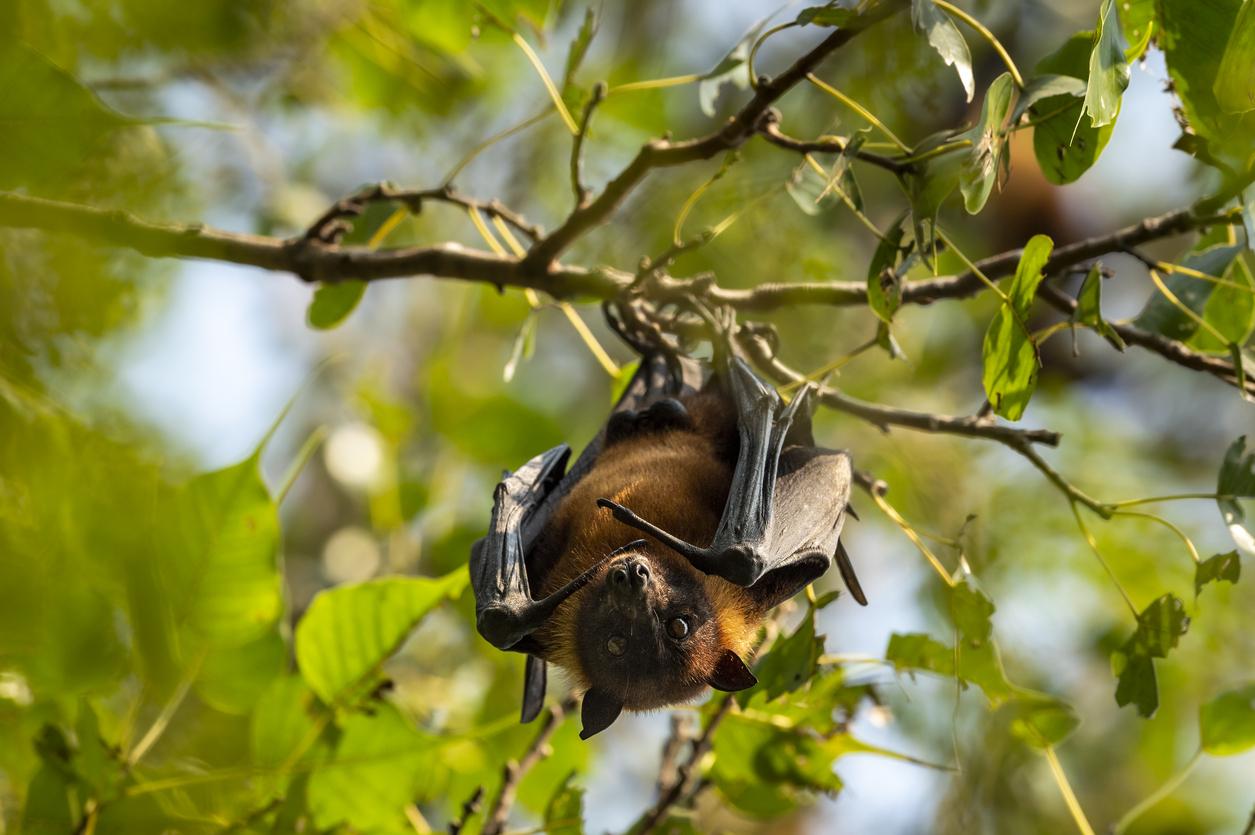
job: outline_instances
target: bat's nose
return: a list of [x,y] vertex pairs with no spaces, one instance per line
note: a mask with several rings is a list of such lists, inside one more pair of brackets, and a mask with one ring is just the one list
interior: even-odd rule
[[624,592],[632,591],[640,593],[644,590],[650,579],[650,570],[645,560],[631,558],[614,568],[610,573],[610,581],[615,588]]

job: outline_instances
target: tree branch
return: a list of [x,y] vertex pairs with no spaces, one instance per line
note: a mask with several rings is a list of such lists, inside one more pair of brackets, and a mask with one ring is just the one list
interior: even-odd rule
[[671,809],[684,798],[694,783],[700,762],[710,750],[713,740],[713,733],[730,710],[734,701],[733,697],[725,695],[721,703],[698,738],[694,741],[691,754],[685,763],[676,768],[676,778],[661,796],[657,802],[641,819],[633,830],[638,835],[647,835],[655,830],[666,818]]
[[503,831],[516,796],[519,782],[536,764],[549,755],[548,742],[567,713],[573,711],[577,703],[573,697],[550,707],[544,722],[526,752],[517,762],[508,762],[504,768],[502,786],[486,814],[482,835],[499,835]]

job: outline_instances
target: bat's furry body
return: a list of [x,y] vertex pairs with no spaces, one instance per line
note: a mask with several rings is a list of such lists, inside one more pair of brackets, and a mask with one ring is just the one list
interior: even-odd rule
[[788,406],[741,361],[725,358],[703,386],[701,366],[684,356],[648,355],[602,432],[564,475],[570,450],[561,446],[538,456],[497,485],[490,533],[473,548],[471,564],[479,631],[497,647],[528,653],[523,712],[525,722],[536,715],[544,698],[546,660],[566,669],[583,692],[584,737],[608,727],[623,709],[651,709],[690,700],[707,688],[741,690],[757,682],[743,659],[765,613],[826,571],[834,556],[855,598],[865,602],[839,541],[852,475],[847,454],[813,446],[804,388]]

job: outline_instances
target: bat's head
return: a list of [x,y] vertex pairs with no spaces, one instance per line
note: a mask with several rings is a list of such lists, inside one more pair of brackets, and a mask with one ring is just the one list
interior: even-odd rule
[[677,555],[651,551],[643,541],[612,556],[576,603],[573,665],[588,685],[583,707],[584,739],[610,725],[623,708],[645,710],[695,699],[708,686],[727,691],[743,690],[757,682],[741,658],[751,632],[749,612],[731,583],[702,574]]

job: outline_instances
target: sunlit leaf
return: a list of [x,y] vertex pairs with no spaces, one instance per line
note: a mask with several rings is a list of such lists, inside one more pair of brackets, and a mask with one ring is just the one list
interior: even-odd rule
[[1115,698],[1119,706],[1134,704],[1141,716],[1150,717],[1156,710],[1159,702],[1157,681],[1152,658],[1165,658],[1188,629],[1190,619],[1185,613],[1184,603],[1176,595],[1166,594],[1154,601],[1139,614],[1136,630],[1121,648],[1112,654],[1112,669],[1118,680]]
[[950,589],[948,603],[951,617],[963,638],[974,646],[985,643],[991,637],[992,631],[991,618],[995,610],[994,603],[967,578]]
[[1057,745],[1070,735],[1080,724],[1080,718],[1070,705],[1055,699],[1044,697],[1021,697],[1010,702],[1002,709],[1010,713],[1012,733],[1032,747],[1041,748]]
[[891,637],[884,657],[899,670],[912,671],[925,671],[948,677],[954,677],[956,653],[958,658],[958,678],[965,683],[979,687],[992,702],[999,703],[1016,695],[1018,691],[1007,678],[995,642],[990,639],[977,647],[961,645],[959,651],[922,633],[894,633]]
[[282,673],[287,663],[288,649],[279,632],[275,630],[243,645],[210,649],[206,654],[195,684],[196,693],[204,702],[217,710],[233,714],[246,714],[252,711],[261,695]]
[[[809,610],[793,633],[787,636],[781,635],[772,645],[771,649],[755,667],[755,672],[769,701],[803,686],[814,675],[824,648],[824,636],[815,634],[814,609]],[[747,696],[754,694],[747,690],[742,693]]]
[[967,101],[971,101],[974,95],[974,82],[970,51],[964,38],[953,21],[930,0],[911,0],[912,20],[916,30],[926,35],[930,45],[936,50],[946,64],[955,68],[965,92]]
[[1000,176],[1008,166],[1006,130],[1016,97],[1016,88],[1010,73],[1002,73],[990,86],[986,93],[978,123],[968,134],[973,145],[964,160],[960,180],[960,186],[964,195],[966,209],[971,214],[980,213]]
[[805,8],[798,14],[795,20],[800,25],[811,25],[831,27],[840,27],[848,24],[859,17],[857,9],[841,6],[834,0],[826,5]]
[[890,323],[901,303],[902,293],[902,279],[896,269],[898,258],[901,252],[901,243],[905,233],[904,222],[907,216],[903,214],[898,217],[896,221],[887,231],[884,238],[879,242],[869,265],[867,277],[867,288],[869,307],[883,323]]
[[317,733],[315,712],[323,710],[314,694],[299,676],[289,675],[275,680],[257,700],[250,717],[249,744],[253,762],[262,767],[274,768],[289,762],[296,762],[313,747]]
[[[1064,92],[1038,98],[1029,110],[1033,126],[1033,143],[1035,155],[1042,172],[1051,183],[1062,185],[1075,181],[1095,163],[1110,138],[1113,126],[1096,127],[1083,117],[1084,102],[1072,88]],[[1093,32],[1079,32],[1071,37],[1060,49],[1043,59],[1036,68],[1038,75],[1053,75],[1074,78],[1082,82],[1088,77],[1088,63],[1093,37]]]
[[1038,102],[1055,97],[1065,102],[1064,96],[1083,97],[1087,86],[1082,79],[1068,75],[1048,73],[1031,78],[1020,93],[1013,110],[1012,123],[1018,123],[1021,115]]
[[1227,113],[1238,114],[1255,109],[1255,5],[1246,1],[1240,8],[1217,72],[1213,90],[1220,108]]
[[1084,104],[1084,110],[1094,127],[1100,127],[1114,123],[1120,109],[1121,97],[1129,82],[1130,72],[1125,53],[1126,45],[1118,17],[1115,11],[1115,0],[1102,0],[1094,47],[1090,55],[1088,79]]
[[732,713],[725,718],[715,733],[714,748],[715,758],[710,777],[724,798],[739,810],[754,817],[772,817],[794,808],[805,800],[807,792],[817,791],[836,793],[843,784],[831,768],[837,752],[828,752],[822,740],[798,730],[779,727],[771,722]]
[[1125,54],[1127,61],[1131,63],[1144,54],[1154,33],[1155,27],[1155,0],[1121,0],[1116,7],[1122,31],[1129,44]]
[[[1157,290],[1133,322],[1137,327],[1181,341],[1189,340],[1200,329],[1197,322]],[[1217,288],[1216,283],[1178,271],[1165,277],[1164,282],[1176,299],[1202,318],[1210,297]],[[1221,245],[1193,251],[1180,262],[1182,267],[1214,277],[1224,277],[1244,247],[1237,245]]]
[[1216,500],[1223,519],[1240,551],[1255,557],[1255,537],[1243,524],[1246,515],[1238,499],[1255,498],[1255,449],[1246,451],[1246,436],[1241,436],[1232,443],[1226,452],[1218,477],[1217,494],[1228,497]]
[[466,586],[469,576],[465,570],[456,570],[441,578],[387,577],[358,584],[338,587],[318,594],[297,626],[295,640],[297,662],[304,679],[326,704],[336,704],[364,696],[383,662],[394,653],[417,623],[442,600],[458,596]]
[[764,18],[752,26],[729,52],[710,70],[702,75],[698,90],[700,107],[705,115],[713,117],[716,113],[716,102],[724,85],[729,84],[738,89],[746,89],[750,86],[749,72],[747,62],[751,48],[765,27],[768,19]]
[[1039,364],[1037,348],[1027,328],[1027,317],[1053,246],[1051,239],[1044,235],[1036,235],[1027,243],[1021,256],[1015,276],[1007,292],[1009,302],[1002,305],[986,332],[983,345],[983,384],[987,396],[996,413],[1010,420],[1017,420],[1022,416],[1035,389]]
[[309,810],[316,826],[324,829],[346,824],[359,831],[388,827],[404,819],[404,807],[416,798],[423,778],[435,765],[438,739],[418,730],[389,703],[375,706],[371,713],[350,715],[344,722],[331,757],[311,772],[307,789]]
[[1204,751],[1215,756],[1227,756],[1240,753],[1255,746],[1255,683],[1242,688],[1223,693],[1203,705],[1200,710],[1200,724],[1201,746]]
[[[1223,341],[1208,329],[1200,326],[1187,344],[1201,352],[1222,353],[1228,351],[1230,345],[1243,345],[1255,330],[1255,279],[1243,258],[1236,258],[1220,278],[1225,283],[1215,284],[1203,307],[1202,318],[1223,337]],[[1195,278],[1200,282],[1211,283]]]

